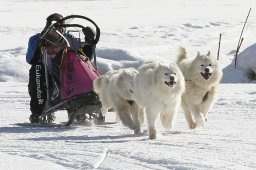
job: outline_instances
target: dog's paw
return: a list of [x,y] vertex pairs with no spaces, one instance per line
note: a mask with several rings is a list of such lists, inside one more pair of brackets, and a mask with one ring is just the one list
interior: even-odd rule
[[134,135],[141,134],[140,124],[139,126],[138,124],[134,130],[134,134],[136,134]]
[[149,131],[149,139],[156,139],[156,129],[150,128]]
[[134,130],[134,134],[137,135],[137,134],[141,134],[141,132],[140,128],[135,128]]
[[195,123],[193,122],[194,123],[190,123],[189,126],[190,129],[195,129],[197,127]]
[[200,127],[204,126],[205,122],[205,118],[203,114],[201,112],[196,118],[195,122],[196,126],[196,127]]
[[149,135],[149,139],[156,139],[156,135]]
[[127,125],[123,124],[126,126],[130,129],[132,130],[136,130],[137,128],[135,124],[129,124]]

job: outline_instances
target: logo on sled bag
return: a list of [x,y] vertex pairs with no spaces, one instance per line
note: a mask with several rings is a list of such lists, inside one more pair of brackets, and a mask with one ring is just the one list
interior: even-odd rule
[[37,98],[39,106],[40,105],[44,103],[44,99],[42,97],[42,92],[41,87],[42,89],[41,84],[41,75],[42,77],[41,73],[42,67],[41,65],[36,65],[36,85],[37,91],[36,89],[37,93]]

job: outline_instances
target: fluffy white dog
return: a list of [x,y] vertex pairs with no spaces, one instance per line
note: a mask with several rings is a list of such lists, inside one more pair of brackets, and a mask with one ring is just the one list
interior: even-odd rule
[[102,104],[102,113],[104,117],[109,109],[113,107],[114,111],[117,113],[123,124],[133,130],[135,134],[140,133],[140,125],[138,113],[138,105],[134,102],[133,91],[133,84],[134,78],[138,71],[132,68],[126,68],[128,69],[113,70],[108,72],[104,75],[95,80],[93,84],[95,92],[99,94],[100,100]]
[[187,57],[187,53],[185,48],[181,48],[179,56],[177,61],[180,68],[185,78],[186,86],[186,91],[182,98],[182,107],[184,111],[186,119],[188,124],[191,129],[204,125],[205,121],[207,121],[207,113],[211,108],[216,98],[217,93],[218,89],[219,83],[223,75],[222,70],[217,61],[215,57],[211,56],[210,51],[206,55],[202,55],[198,52],[197,56],[193,59]]
[[147,118],[149,134],[149,139],[156,139],[156,124],[157,118],[160,112],[160,117],[163,127],[168,129],[172,127],[175,119],[175,115],[177,112],[180,105],[181,96],[185,89],[185,85],[184,78],[178,66],[174,63],[171,64],[155,62],[147,62],[138,68],[139,73],[135,76],[134,86],[135,94],[134,92],[135,100],[141,108],[145,108],[145,111]]

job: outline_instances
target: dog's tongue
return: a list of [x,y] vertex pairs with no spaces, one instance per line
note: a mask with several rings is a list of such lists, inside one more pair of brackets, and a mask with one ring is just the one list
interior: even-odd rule
[[201,74],[205,80],[208,80],[210,78],[211,74],[212,73],[201,73]]

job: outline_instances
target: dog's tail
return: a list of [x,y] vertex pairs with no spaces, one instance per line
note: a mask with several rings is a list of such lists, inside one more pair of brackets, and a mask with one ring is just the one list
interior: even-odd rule
[[185,48],[184,47],[180,47],[179,52],[180,52],[178,56],[177,63],[180,63],[182,60],[187,58],[187,52]]
[[100,77],[96,79],[93,81],[93,88],[96,93],[99,93],[102,85],[102,79],[104,78]]

